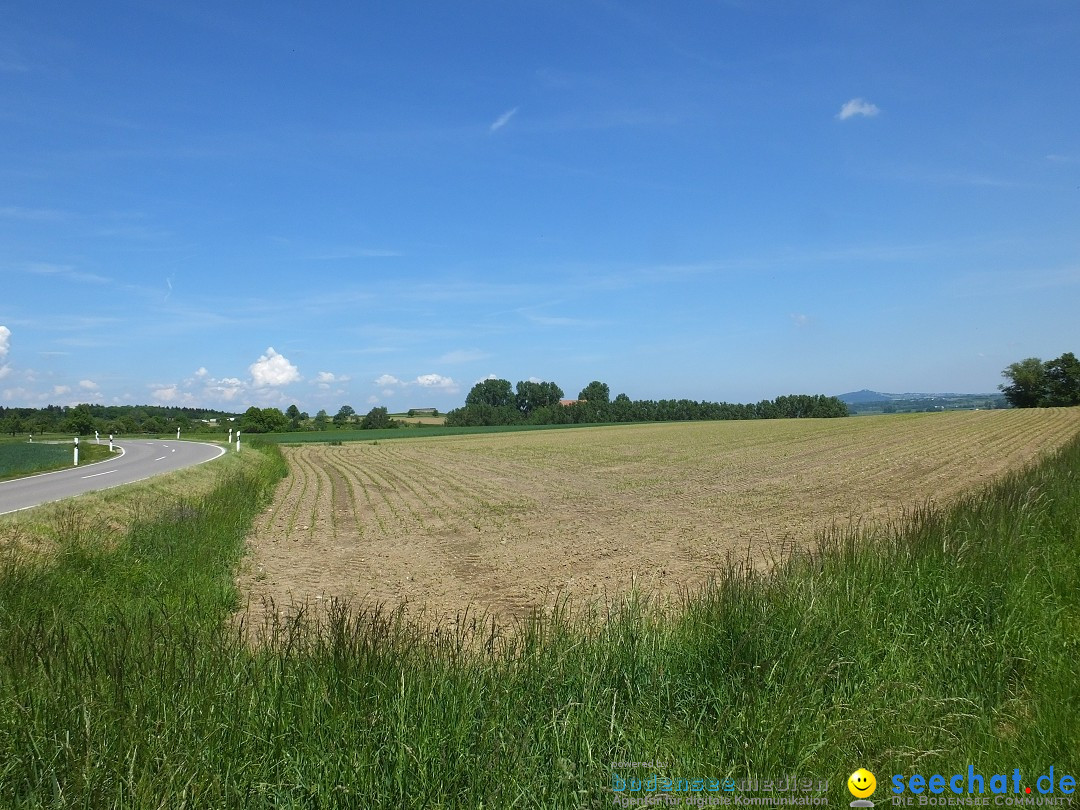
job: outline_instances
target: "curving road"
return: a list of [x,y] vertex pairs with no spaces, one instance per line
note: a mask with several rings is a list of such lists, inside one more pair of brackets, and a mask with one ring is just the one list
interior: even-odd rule
[[119,486],[215,459],[226,453],[225,447],[206,443],[172,440],[126,440],[114,443],[122,449],[122,454],[105,461],[8,481],[0,482],[0,515],[85,493]]

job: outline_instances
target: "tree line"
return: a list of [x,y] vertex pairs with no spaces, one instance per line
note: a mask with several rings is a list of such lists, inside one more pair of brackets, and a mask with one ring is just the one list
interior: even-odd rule
[[1003,384],[998,386],[1011,406],[1019,408],[1072,406],[1080,404],[1080,360],[1071,352],[1067,352],[1058,357],[1044,362],[1038,358],[1032,357],[1010,364],[1001,374],[1011,382],[1007,385]]
[[848,416],[848,406],[837,398],[820,395],[788,395],[751,404],[737,404],[688,400],[632,400],[623,392],[611,399],[609,385],[595,380],[580,391],[576,400],[564,400],[564,391],[554,382],[519,381],[515,387],[506,379],[489,379],[477,383],[470,391],[463,407],[449,411],[446,416],[447,426],[471,426],[533,424],[545,425],[622,422],[771,419],[780,418],[827,418]]
[[93,435],[96,430],[101,434],[128,435],[144,433],[154,434],[174,432],[178,427],[184,432],[212,433],[225,431],[237,415],[215,410],[174,406],[97,405],[84,403],[72,406],[49,405],[43,408],[15,407],[0,407],[0,432],[7,435],[60,433],[71,435]]

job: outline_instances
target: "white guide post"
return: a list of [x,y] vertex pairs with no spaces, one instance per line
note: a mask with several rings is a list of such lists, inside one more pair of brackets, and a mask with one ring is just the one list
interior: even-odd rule
[[230,445],[233,441],[233,430],[230,426],[229,431],[228,442]]
[[236,432],[236,451],[239,452],[240,448],[240,437],[241,431],[238,429]]
[[180,435],[180,429],[178,426],[177,431],[176,437],[179,441]]
[[100,445],[100,438],[99,431],[95,429],[95,442]]
[[79,438],[75,436],[74,441],[74,461],[73,466],[78,466],[79,462]]
[[110,453],[114,451],[114,447],[113,443],[114,439],[113,434],[109,433],[109,449]]

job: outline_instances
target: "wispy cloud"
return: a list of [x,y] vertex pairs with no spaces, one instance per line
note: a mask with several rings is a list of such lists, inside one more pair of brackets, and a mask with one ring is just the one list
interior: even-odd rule
[[68,214],[63,211],[52,209],[36,209],[17,206],[0,206],[0,218],[7,219],[13,219],[25,221],[55,221],[68,218]]
[[846,120],[855,116],[868,117],[873,117],[879,114],[880,110],[875,104],[869,102],[862,98],[858,97],[850,100],[844,103],[836,117],[841,120]]
[[518,111],[520,107],[515,107],[501,114],[490,126],[490,132],[495,132],[506,126]]
[[109,278],[95,274],[78,271],[72,265],[62,265],[47,263],[32,263],[23,266],[25,270],[36,275],[54,276],[73,281],[96,284],[112,284],[113,280]]
[[329,249],[311,256],[311,260],[333,260],[367,258],[390,258],[403,256],[402,252],[397,250],[377,248],[344,247],[337,249]]

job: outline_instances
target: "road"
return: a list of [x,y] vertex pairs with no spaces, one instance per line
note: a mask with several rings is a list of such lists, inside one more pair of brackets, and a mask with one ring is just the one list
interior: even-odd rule
[[224,447],[206,443],[172,440],[125,440],[114,443],[123,450],[122,455],[100,462],[43,474],[0,482],[0,515],[89,492],[115,487],[198,464],[220,457],[227,451]]

